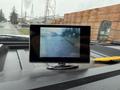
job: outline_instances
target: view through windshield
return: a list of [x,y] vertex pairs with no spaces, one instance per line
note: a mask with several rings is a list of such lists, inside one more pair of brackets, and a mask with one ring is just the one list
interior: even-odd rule
[[30,20],[31,15],[28,15],[29,11],[28,13],[28,9],[32,8],[31,7],[32,0],[18,0],[18,2],[15,1],[17,0],[1,0],[0,3],[0,35],[19,35],[23,36],[24,35],[29,36],[29,29],[30,21],[32,18]]
[[14,25],[13,25],[9,22],[1,22],[0,25],[0,35],[4,35],[8,34],[19,35],[20,33]]
[[[109,42],[116,41],[120,41],[119,35],[120,31],[119,26],[118,28],[120,22],[119,19],[119,14],[120,0],[111,0],[111,2],[110,2],[107,0],[102,1],[94,0],[91,1],[87,0],[84,1],[80,0],[70,0],[72,1],[66,0],[21,0],[11,0],[0,0],[0,35],[25,35],[29,36],[30,32],[30,25],[33,24],[74,24],[91,26],[91,41],[97,41],[102,42],[111,41]],[[110,22],[110,24],[106,23],[109,22]],[[89,2],[91,3],[93,4],[89,4]]]

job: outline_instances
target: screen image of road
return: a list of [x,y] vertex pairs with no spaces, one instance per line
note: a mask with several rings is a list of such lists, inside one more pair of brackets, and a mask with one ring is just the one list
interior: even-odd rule
[[73,28],[65,27],[60,28],[58,27],[41,27],[40,30],[40,57],[80,57],[80,28],[79,28],[71,27]]

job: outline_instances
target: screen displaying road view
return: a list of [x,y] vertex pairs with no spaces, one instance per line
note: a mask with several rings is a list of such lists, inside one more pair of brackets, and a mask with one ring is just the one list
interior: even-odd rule
[[80,28],[73,28],[61,27],[63,28],[55,27],[41,27],[40,30],[40,57],[80,57]]

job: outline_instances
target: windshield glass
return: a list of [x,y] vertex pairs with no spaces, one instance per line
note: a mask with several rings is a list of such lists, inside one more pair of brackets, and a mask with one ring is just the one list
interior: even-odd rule
[[[0,35],[4,35],[8,34],[7,35],[9,34],[12,35],[10,34],[15,35],[21,35],[25,33],[20,32],[17,27],[17,25],[14,25],[9,22],[5,21],[7,22],[1,22],[0,25]],[[21,29],[22,29],[22,28],[21,27]]]
[[2,40],[4,34],[4,39],[5,37],[8,38],[15,38],[19,36],[19,37],[22,36],[24,37],[29,36],[29,32],[30,18],[27,18],[31,16],[26,13],[28,13],[27,9],[30,9],[30,5],[28,8],[25,7],[27,2],[24,3],[24,1],[26,1],[30,2],[30,0],[18,0],[18,2],[15,1],[17,0],[0,0],[0,37]]
[[23,36],[27,35],[28,37],[29,33],[29,26],[24,28],[25,27],[17,26],[19,25],[10,24],[12,23],[5,21],[7,22],[0,22],[0,35],[17,35],[15,36],[22,35],[22,36],[25,35]]
[[[98,0],[77,0],[76,1],[74,0],[37,0],[0,0],[0,35],[7,35],[6,37],[8,37],[8,35],[26,35],[29,36],[30,32],[30,24],[42,24],[47,22],[47,24],[71,24],[88,25],[94,25],[94,24],[93,22],[89,22],[88,20],[92,18],[93,20],[92,14],[89,15],[89,13],[84,15],[82,15],[82,11],[84,11],[88,10],[92,11],[90,13],[94,12],[95,7],[96,8],[100,8],[102,7],[115,5],[120,3],[120,1],[118,0],[111,0],[110,2],[107,0],[102,1]],[[93,30],[96,29],[100,28],[98,27],[92,27]],[[81,16],[85,16],[85,18],[81,20]],[[96,24],[100,24],[95,26],[99,26],[101,24],[97,22]],[[86,17],[89,16],[89,18]],[[62,8],[61,6],[62,4]],[[74,13],[75,12],[77,13]],[[106,21],[106,18],[105,19]]]

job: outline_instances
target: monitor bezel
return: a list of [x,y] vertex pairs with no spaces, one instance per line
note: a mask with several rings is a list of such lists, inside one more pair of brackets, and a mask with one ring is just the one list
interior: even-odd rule
[[[81,56],[80,54],[80,57],[40,57],[33,52],[32,48],[32,44],[30,43],[30,55],[29,53],[30,57],[29,55],[30,59],[30,62],[34,63],[41,62],[56,63],[62,62],[67,63],[89,63],[90,61],[90,31],[91,27],[89,26],[72,25],[44,25],[40,24],[42,25],[30,25],[30,42],[31,40],[33,37],[32,31],[33,32],[34,32],[35,35],[39,35],[39,38],[40,36],[40,27],[73,27],[80,28],[80,36],[83,36],[81,37],[83,38],[80,37],[80,43],[82,43],[82,45],[80,45],[80,52],[81,52],[87,56]],[[40,51],[40,44],[38,48]],[[40,38],[39,39],[40,42]],[[88,37],[85,37],[86,36]]]

